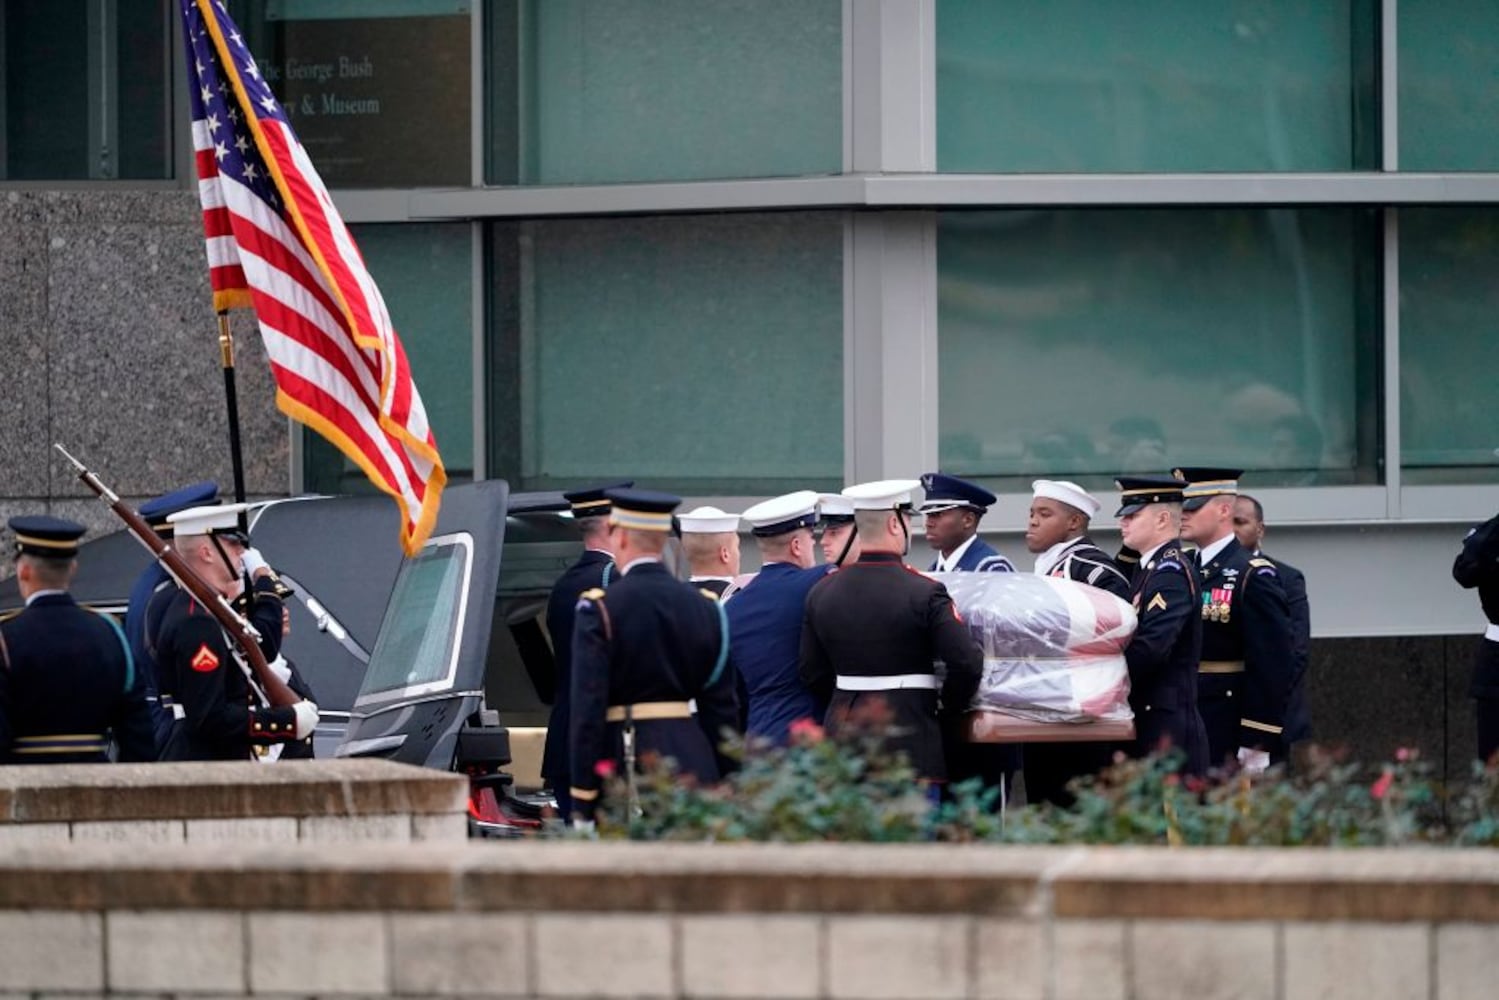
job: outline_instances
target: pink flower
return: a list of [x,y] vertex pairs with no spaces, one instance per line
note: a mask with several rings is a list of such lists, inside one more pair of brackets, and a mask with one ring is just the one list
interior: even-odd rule
[[1164,787],[1176,787],[1181,784],[1181,779],[1179,775],[1175,774],[1169,774],[1164,777],[1163,781]]
[[825,738],[824,728],[810,718],[801,718],[790,723],[788,732],[792,742],[803,745],[819,743]]
[[1370,792],[1371,796],[1377,800],[1383,799],[1390,789],[1394,780],[1394,773],[1387,768],[1376,781],[1371,785]]
[[1396,750],[1395,758],[1399,762],[1407,762],[1414,759],[1417,755],[1417,751],[1411,748],[1405,747],[1401,747]]
[[601,759],[596,762],[594,766],[594,771],[597,776],[602,779],[607,780],[614,776],[616,769],[613,759]]

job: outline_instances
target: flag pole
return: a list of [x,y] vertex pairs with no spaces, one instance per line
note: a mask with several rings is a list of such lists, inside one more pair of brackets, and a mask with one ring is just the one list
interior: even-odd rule
[[[218,312],[219,340],[225,392],[235,503],[246,502],[246,493],[240,429],[234,355],[234,344],[228,311]],[[239,513],[239,526],[242,531],[247,531],[248,523],[245,511]]]

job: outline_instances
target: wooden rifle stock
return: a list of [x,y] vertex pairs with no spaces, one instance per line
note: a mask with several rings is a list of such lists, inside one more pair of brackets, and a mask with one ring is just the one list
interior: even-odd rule
[[198,576],[175,548],[153,530],[140,515],[110,490],[91,472],[59,445],[54,445],[78,470],[80,480],[101,498],[123,522],[135,538],[147,549],[182,588],[187,591],[213,615],[239,648],[250,666],[254,678],[273,707],[291,706],[302,699],[270,668],[258,643],[259,635],[252,624],[236,611],[222,594]]

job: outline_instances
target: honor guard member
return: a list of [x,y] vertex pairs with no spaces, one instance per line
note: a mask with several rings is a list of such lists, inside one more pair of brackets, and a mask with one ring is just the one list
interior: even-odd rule
[[[170,597],[153,638],[162,693],[174,697],[178,719],[161,757],[167,760],[244,760],[264,755],[266,748],[303,740],[312,734],[318,719],[317,705],[305,699],[289,706],[270,707],[236,655],[234,645],[211,612],[204,608],[190,592],[179,589]],[[192,508],[169,516],[175,535],[173,544],[189,567],[208,585],[227,598],[236,599],[242,591],[243,562],[248,540],[237,524],[246,503]],[[251,620],[261,635],[260,646],[270,659],[279,654],[283,610],[280,602],[268,591],[257,603]],[[261,567],[255,587],[270,586],[269,568]],[[277,616],[273,627],[259,620],[273,607]]]
[[1468,532],[1453,566],[1453,577],[1463,588],[1477,588],[1483,612],[1489,623],[1476,651],[1473,674],[1469,693],[1475,700],[1478,758],[1488,763],[1499,750],[1499,515]]
[[858,537],[854,523],[854,510],[851,502],[841,494],[822,494],[819,499],[819,527],[821,532],[820,547],[826,564],[840,566],[857,560],[860,552]]
[[1175,476],[1188,482],[1183,491],[1181,538],[1197,546],[1203,636],[1198,685],[1199,710],[1208,733],[1210,764],[1217,767],[1233,755],[1246,770],[1255,773],[1284,758],[1283,728],[1292,674],[1292,627],[1286,596],[1275,563],[1244,550],[1233,534],[1233,512],[1240,470],[1208,468],[1175,469]]
[[1014,565],[977,535],[979,522],[997,499],[994,494],[972,483],[939,472],[923,474],[920,483],[926,495],[919,511],[925,518],[925,532],[928,543],[938,555],[928,570],[937,572],[965,571],[988,572],[1014,572]]
[[[982,676],[982,649],[961,620],[944,585],[903,564],[910,542],[911,492],[920,484],[914,480],[889,480],[850,487],[842,493],[853,504],[862,551],[858,560],[823,578],[808,595],[799,656],[801,678],[814,695],[831,698],[825,722],[829,735],[859,727],[862,708],[882,701],[892,716],[886,746],[907,754],[919,778],[941,783],[947,776],[941,711],[954,720],[969,708]],[[933,666],[938,659],[946,664],[946,682],[939,681]]]
[[1135,717],[1136,735],[1130,754],[1141,758],[1169,746],[1184,753],[1183,772],[1203,775],[1209,766],[1208,739],[1198,706],[1198,669],[1203,630],[1196,570],[1190,555],[1184,552],[1180,537],[1184,481],[1160,477],[1118,478],[1121,501],[1117,514],[1125,546],[1141,554],[1130,597],[1138,618],[1137,630],[1124,651],[1130,679],[1129,701]]
[[730,514],[711,506],[704,506],[677,517],[677,527],[690,572],[689,582],[698,588],[711,591],[721,599],[740,573],[740,542],[738,534],[739,515]]
[[729,666],[729,638],[724,608],[712,593],[675,579],[661,560],[679,497],[642,490],[608,490],[611,545],[623,572],[607,591],[586,591],[577,603],[572,652],[572,716],[570,734],[571,795],[574,821],[591,823],[602,785],[602,772],[614,767],[633,785],[636,766],[648,757],[672,758],[680,774],[704,783],[714,783],[732,762],[718,752],[725,730],[736,729],[739,711],[733,674]]
[[82,763],[107,761],[111,736],[118,749],[118,759],[127,762],[156,760],[156,744],[142,678],[135,670],[125,636],[114,620],[78,605],[67,591],[77,568],[78,541],[86,531],[83,526],[54,516],[14,517],[8,523],[15,536],[16,579],[27,606],[17,615],[0,625],[0,763]]
[[[158,749],[165,746],[174,721],[171,703],[161,704],[155,657],[146,637],[147,605],[158,590],[175,590],[175,584],[166,570],[154,558],[141,572],[131,589],[124,625],[135,667],[144,682],[148,707],[152,715]],[[217,503],[218,485],[211,481],[203,481],[154,498],[142,504],[138,511],[143,520],[163,539],[171,541],[174,529],[167,519],[171,514],[194,507]]]
[[743,513],[761,554],[761,568],[757,575],[725,605],[729,626],[733,665],[739,677],[747,712],[746,733],[751,739],[783,746],[788,740],[790,723],[803,719],[822,720],[827,703],[817,703],[799,675],[799,653],[807,594],[832,568],[817,564],[813,531],[818,521],[819,494],[812,491],[799,491],[758,503]]
[[544,747],[541,774],[553,791],[559,816],[566,820],[572,812],[568,791],[571,774],[568,764],[568,744],[571,713],[571,658],[574,612],[580,595],[586,591],[607,589],[618,576],[609,534],[610,503],[605,490],[633,487],[633,480],[593,486],[564,493],[572,517],[581,532],[584,550],[578,560],[561,575],[552,588],[546,609],[546,625],[553,646],[555,677],[551,685],[551,708]]
[[1305,689],[1311,638],[1309,602],[1304,573],[1279,558],[1266,554],[1261,548],[1265,532],[1263,507],[1255,497],[1240,493],[1234,504],[1234,531],[1239,543],[1256,557],[1266,558],[1275,564],[1285,591],[1292,628],[1293,669],[1287,701],[1283,739],[1288,754],[1300,744],[1311,739],[1312,731]]
[[[1086,534],[1092,518],[1099,512],[1100,503],[1075,482],[1035,480],[1025,539],[1027,549],[1036,556],[1035,575],[1068,579],[1102,589],[1128,602],[1131,597],[1129,581],[1109,556],[1096,546]],[[1065,787],[1073,778],[1096,774],[1111,763],[1114,745],[1101,741],[1027,743],[1023,750],[1026,797],[1031,804],[1046,801],[1067,807],[1074,799]]]

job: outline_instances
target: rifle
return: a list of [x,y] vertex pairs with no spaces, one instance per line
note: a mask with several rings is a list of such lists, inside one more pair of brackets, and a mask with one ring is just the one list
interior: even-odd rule
[[258,644],[259,633],[246,619],[236,612],[225,597],[196,574],[176,549],[159,536],[136,511],[132,509],[58,443],[54,447],[78,470],[80,480],[101,498],[123,522],[131,533],[154,557],[183,590],[188,592],[213,615],[239,648],[250,667],[251,680],[257,683],[272,707],[290,706],[302,700],[269,666]]

